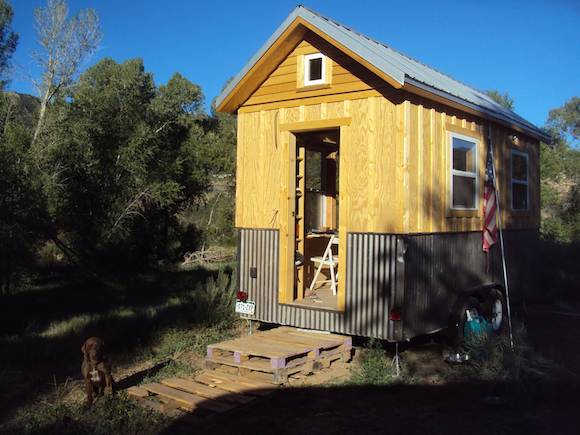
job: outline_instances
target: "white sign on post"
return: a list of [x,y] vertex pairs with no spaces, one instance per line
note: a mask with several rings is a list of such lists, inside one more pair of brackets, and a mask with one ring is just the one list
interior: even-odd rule
[[243,301],[236,301],[235,312],[240,314],[249,315],[254,315],[255,311],[255,302],[251,301],[241,302]]

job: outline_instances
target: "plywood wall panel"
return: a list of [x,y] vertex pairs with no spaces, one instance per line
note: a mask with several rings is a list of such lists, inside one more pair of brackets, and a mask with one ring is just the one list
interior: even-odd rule
[[[345,231],[409,233],[480,231],[482,224],[481,213],[483,189],[483,173],[487,148],[487,123],[473,118],[421,100],[392,101],[386,97],[373,97],[359,99],[303,104],[291,107],[240,113],[238,123],[238,163],[236,225],[240,227],[275,228],[283,217],[281,213],[281,202],[286,201],[281,191],[284,180],[288,156],[284,154],[279,128],[280,124],[351,117],[350,125],[343,128],[340,146],[340,196],[341,226]],[[537,228],[539,224],[539,155],[537,143],[523,137],[517,146],[512,143],[508,129],[493,126],[492,131],[503,225],[510,228]],[[448,209],[449,176],[450,172],[448,129],[449,124],[482,137],[478,163],[480,168],[478,213],[472,216],[451,215]],[[512,148],[529,153],[530,212],[512,212],[510,189],[510,152]]]

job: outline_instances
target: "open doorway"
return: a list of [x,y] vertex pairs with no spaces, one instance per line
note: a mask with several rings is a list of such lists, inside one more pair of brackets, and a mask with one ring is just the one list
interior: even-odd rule
[[338,256],[339,164],[339,148],[340,136],[339,129],[327,130],[296,134],[296,168],[295,187],[296,191],[295,220],[294,303],[315,308],[330,309],[337,309],[338,268],[339,260]]

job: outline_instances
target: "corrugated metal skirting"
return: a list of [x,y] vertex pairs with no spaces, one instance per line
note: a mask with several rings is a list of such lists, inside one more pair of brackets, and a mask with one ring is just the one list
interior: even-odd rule
[[[255,319],[262,321],[354,335],[368,336],[392,340],[396,339],[388,320],[389,300],[395,297],[398,287],[402,292],[402,286],[396,287],[396,278],[398,269],[402,280],[403,263],[396,264],[398,236],[383,234],[347,234],[346,305],[345,313],[278,304],[278,280],[279,234],[278,230],[253,229],[241,229],[239,245],[239,271],[240,289],[248,292],[250,299],[256,302]],[[255,278],[251,277],[252,268],[256,268]]]
[[[261,321],[314,329],[399,341],[435,331],[447,326],[450,313],[457,299],[464,290],[491,282],[503,282],[498,247],[494,247],[487,267],[485,254],[481,251],[481,234],[477,232],[436,234],[399,235],[367,233],[347,233],[346,277],[340,277],[346,280],[346,306],[344,312],[308,308],[278,304],[279,260],[279,230],[253,229],[241,229],[239,244],[239,288],[248,292],[250,299],[256,302],[255,318]],[[537,230],[505,231],[506,251],[512,296],[521,296],[533,280],[529,272],[538,235]],[[392,307],[400,308],[403,321],[390,321],[387,316]]]

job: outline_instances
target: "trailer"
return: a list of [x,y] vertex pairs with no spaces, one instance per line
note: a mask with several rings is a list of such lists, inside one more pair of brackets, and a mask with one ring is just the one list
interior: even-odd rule
[[499,249],[494,247],[488,255],[482,251],[483,191],[489,145],[493,142],[497,192],[500,201],[508,272],[513,296],[521,296],[531,284],[529,269],[533,265],[540,219],[539,142],[550,140],[540,129],[483,94],[387,46],[304,7],[297,6],[216,100],[217,111],[238,114],[235,224],[239,232],[238,255],[239,288],[256,305],[250,318],[265,322],[377,338],[396,342],[461,324],[466,308],[476,308],[500,318],[505,310]]

